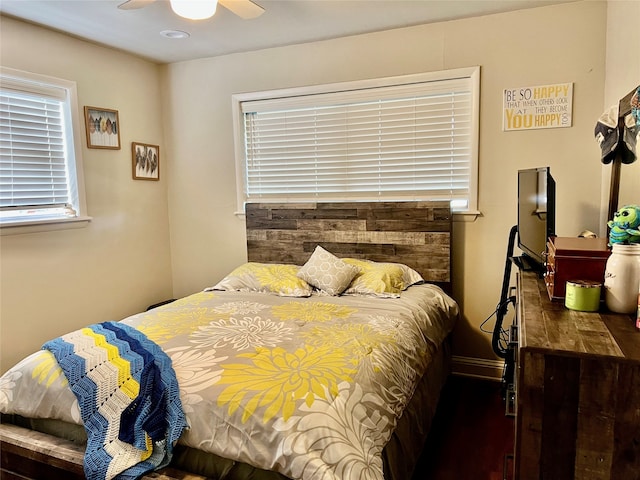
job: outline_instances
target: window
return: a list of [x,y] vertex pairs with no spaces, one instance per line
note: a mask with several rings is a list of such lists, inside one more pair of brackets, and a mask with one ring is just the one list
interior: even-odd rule
[[477,179],[479,67],[368,81],[240,95],[234,96],[236,120],[236,144],[239,209],[247,201],[273,201],[277,202],[363,200],[450,200],[455,212],[475,212],[477,207]]
[[0,69],[0,227],[6,227],[86,221],[84,194],[82,188],[81,149],[77,134],[79,127],[75,83],[64,80],[4,68]]

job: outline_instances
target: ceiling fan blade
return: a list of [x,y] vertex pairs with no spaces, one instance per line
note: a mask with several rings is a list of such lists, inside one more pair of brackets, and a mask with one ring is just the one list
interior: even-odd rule
[[219,4],[220,4],[243,19],[250,19],[258,17],[263,14],[265,9],[250,0],[218,0]]
[[144,7],[151,3],[152,3],[156,0],[128,0],[123,3],[118,5],[118,8],[124,10],[130,10],[139,9]]

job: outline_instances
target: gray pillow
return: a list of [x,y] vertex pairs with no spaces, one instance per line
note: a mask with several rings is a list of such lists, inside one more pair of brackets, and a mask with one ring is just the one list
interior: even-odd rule
[[354,277],[360,272],[360,268],[356,266],[348,264],[342,260],[318,245],[309,259],[300,269],[297,274],[298,277],[304,280],[309,284],[333,296],[341,294],[349,285]]

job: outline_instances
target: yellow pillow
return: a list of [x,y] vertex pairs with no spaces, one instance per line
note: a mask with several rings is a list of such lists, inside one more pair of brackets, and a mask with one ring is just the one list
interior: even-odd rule
[[206,289],[207,291],[214,290],[236,291],[270,293],[281,296],[302,297],[309,297],[312,292],[312,287],[302,279],[297,277],[300,267],[295,265],[283,264],[269,264],[249,262],[238,267],[214,286]]
[[356,275],[347,289],[345,290],[344,294],[360,295],[372,295],[380,297],[398,298],[403,290],[416,283],[424,282],[423,278],[414,270],[404,264],[394,263],[375,262],[349,258],[344,258],[343,261],[360,268],[360,273]]

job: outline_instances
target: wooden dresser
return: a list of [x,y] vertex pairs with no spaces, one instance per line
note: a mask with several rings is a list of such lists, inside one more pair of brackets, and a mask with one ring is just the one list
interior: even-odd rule
[[636,330],[631,316],[606,313],[586,313],[567,310],[562,303],[550,301],[544,282],[531,272],[518,272],[517,299],[518,347],[516,370],[516,436],[514,462],[515,480],[534,480],[640,480],[640,333]]

